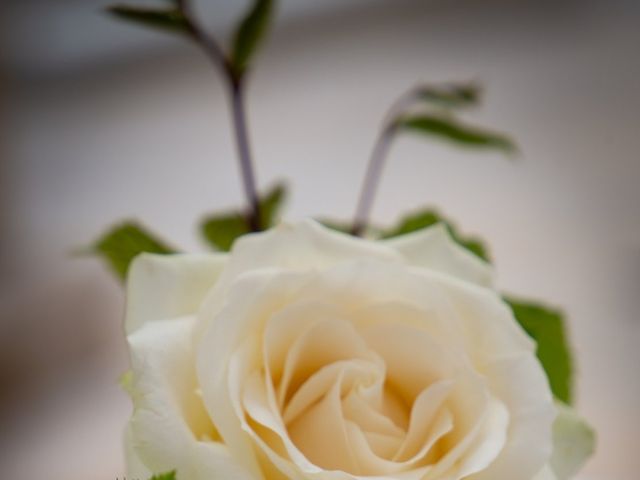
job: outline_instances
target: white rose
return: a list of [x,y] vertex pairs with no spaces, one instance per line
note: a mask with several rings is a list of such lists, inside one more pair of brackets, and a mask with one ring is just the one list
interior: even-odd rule
[[[308,221],[241,238],[230,254],[160,256],[144,254],[135,259],[129,275],[126,325],[133,371],[128,385],[135,407],[126,435],[129,476],[143,479],[150,474],[177,470],[179,480],[293,479],[346,480],[363,477],[410,480],[521,480],[564,478],[582,462],[588,448],[575,447],[572,455],[552,457],[552,424],[557,413],[546,377],[535,355],[535,347],[491,285],[491,268],[455,244],[441,225],[390,241],[372,242],[329,231],[315,222]],[[569,436],[582,435],[585,431],[572,422]],[[560,435],[567,446],[572,444],[569,437]]]

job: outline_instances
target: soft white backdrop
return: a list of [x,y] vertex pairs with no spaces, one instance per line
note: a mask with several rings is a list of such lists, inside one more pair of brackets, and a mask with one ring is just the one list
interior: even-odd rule
[[[253,143],[261,186],[285,177],[293,187],[286,218],[316,215],[344,218],[350,216],[379,121],[393,98],[418,81],[477,80],[486,86],[486,104],[469,118],[514,133],[524,154],[513,163],[492,154],[470,153],[414,138],[401,139],[394,147],[374,212],[377,221],[390,223],[400,212],[427,204],[436,205],[466,230],[490,240],[502,287],[516,293],[546,300],[565,309],[578,361],[578,405],[599,431],[598,453],[585,469],[583,479],[634,480],[640,467],[636,441],[639,428],[640,302],[640,163],[640,63],[637,58],[639,7],[634,1],[365,1],[316,3],[290,0],[284,3],[279,23],[258,62],[249,97]],[[121,289],[96,261],[67,255],[119,219],[136,217],[184,250],[202,249],[194,224],[205,212],[243,202],[221,84],[200,53],[171,39],[119,25],[104,31],[106,20],[94,13],[98,2],[61,2],[59,8],[36,1],[9,3],[3,20],[15,18],[5,46],[6,58],[2,144],[0,340],[2,344],[0,470],[6,478],[111,479],[122,473],[119,435],[130,405],[114,381],[127,364],[118,325],[122,304]],[[208,9],[224,8],[217,27],[242,7],[241,2],[210,2]]]

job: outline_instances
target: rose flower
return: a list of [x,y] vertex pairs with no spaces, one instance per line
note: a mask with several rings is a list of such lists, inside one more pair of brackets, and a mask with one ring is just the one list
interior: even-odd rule
[[[568,408],[556,408],[545,373],[535,354],[535,346],[493,287],[491,267],[454,243],[442,225],[391,240],[374,242],[331,231],[310,220],[239,238],[230,254],[196,255],[139,255],[129,271],[126,327],[133,369],[126,382],[135,407],[126,435],[129,476],[146,480],[150,474],[176,470],[178,480],[347,480],[364,478],[410,480],[532,480],[568,478],[581,464],[588,448],[580,442],[578,422]],[[564,448],[562,455],[554,456],[554,446]]]

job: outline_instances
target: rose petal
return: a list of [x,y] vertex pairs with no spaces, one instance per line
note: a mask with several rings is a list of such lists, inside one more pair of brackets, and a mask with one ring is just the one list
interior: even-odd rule
[[283,408],[288,397],[288,393],[294,393],[307,378],[324,366],[342,360],[356,359],[376,361],[377,357],[372,354],[363,340],[351,324],[342,320],[327,319],[316,323],[296,340],[291,346],[287,354],[282,379],[278,388],[278,398],[280,407]]
[[559,402],[555,402],[558,414],[553,425],[553,452],[550,461],[550,465],[558,480],[566,480],[578,472],[588,457],[593,454],[595,446],[595,434],[583,418],[572,408]]
[[167,319],[194,314],[199,308],[207,293],[215,283],[226,262],[226,255],[218,254],[183,254],[163,255],[143,253],[135,258],[131,265],[127,280],[127,299],[125,329],[129,335],[149,321]]
[[177,470],[179,478],[191,480],[206,480],[212,478],[228,478],[236,480],[249,480],[253,478],[245,468],[233,461],[225,445],[214,441],[218,436],[205,411],[197,391],[197,384],[195,376],[195,363],[191,342],[192,329],[195,322],[193,316],[171,320],[149,322],[128,337],[131,353],[133,377],[130,388],[135,410],[129,425],[127,438],[129,473],[147,479],[150,472],[156,473]]
[[541,471],[537,473],[533,479],[534,480],[557,480],[557,478],[552,469],[548,464],[546,464]]
[[345,420],[342,413],[340,394],[341,388],[340,381],[337,381],[326,396],[288,426],[288,432],[293,442],[311,462],[326,470],[339,470],[356,473],[360,470],[352,451],[353,446],[349,441],[346,428]]
[[439,223],[431,227],[383,241],[382,243],[394,249],[403,255],[408,261],[412,265],[441,272],[469,282],[488,287],[493,284],[493,271],[490,265],[462,247],[452,239],[444,224]]
[[494,394],[503,401],[510,413],[508,440],[498,458],[484,470],[475,475],[474,479],[490,480],[497,478],[532,478],[548,462],[551,452],[551,427],[556,414],[546,377],[537,359],[528,353],[524,352],[513,356],[506,356],[487,365],[485,369],[488,384]]
[[153,472],[150,471],[142,462],[136,450],[136,447],[134,443],[132,430],[130,423],[126,427],[124,437],[125,465],[127,476],[131,478],[135,478],[146,479],[151,477]]
[[384,360],[387,370],[387,382],[407,405],[412,405],[419,394],[434,383],[442,379],[451,378],[455,371],[455,364],[450,351],[436,341],[427,333],[419,329],[402,325],[391,325],[387,324],[363,329],[362,335],[371,349],[375,351]]
[[378,378],[384,383],[384,370],[383,366],[369,361],[357,359],[337,361],[321,368],[315,373],[298,389],[284,409],[282,417],[286,425],[294,421],[311,406],[325,395],[335,383],[341,382],[341,395],[346,394],[347,390],[352,389],[356,381],[365,378]]
[[292,297],[308,280],[308,274],[286,273],[273,270],[263,270],[246,274],[237,280],[229,291],[222,310],[213,312],[207,310],[213,306],[204,306],[199,313],[199,317],[212,315],[216,319],[203,333],[203,338],[198,346],[197,365],[198,378],[206,408],[224,441],[236,458],[259,476],[260,469],[251,440],[242,429],[242,419],[237,412],[242,412],[241,399],[243,385],[252,371],[259,367],[260,358],[256,356],[253,360],[257,365],[247,364],[237,371],[231,371],[230,363],[235,351],[245,342],[253,342],[257,353],[261,344],[260,338],[264,331],[266,321],[284,305],[290,302]]
[[402,256],[393,249],[379,243],[358,238],[329,229],[315,221],[309,219],[294,223],[283,223],[268,231],[242,236],[234,245],[228,265],[221,279],[221,283],[229,285],[236,278],[246,272],[264,268],[282,268],[292,271],[304,271],[324,269],[345,261],[378,259],[383,261],[402,262]]
[[343,410],[345,418],[359,426],[363,431],[367,433],[383,435],[388,438],[394,438],[402,442],[406,434],[406,432],[391,420],[391,416],[383,414],[383,412],[373,406],[363,398],[363,395],[358,392],[352,391],[343,401]]
[[[451,425],[436,434],[433,430],[435,418],[451,391],[453,384],[453,380],[441,380],[432,384],[421,392],[417,397],[412,408],[408,432],[404,441],[401,447],[395,455],[393,460],[403,462],[414,459],[410,457],[420,457],[425,455],[430,447],[438,438],[451,429]],[[431,432],[431,439],[428,438]]]

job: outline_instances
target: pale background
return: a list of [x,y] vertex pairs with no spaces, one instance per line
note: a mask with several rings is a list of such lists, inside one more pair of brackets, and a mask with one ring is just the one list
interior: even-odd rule
[[[284,0],[274,33],[260,58],[250,93],[251,128],[261,186],[286,177],[294,187],[287,218],[315,215],[346,217],[350,214],[379,121],[393,98],[417,81],[478,80],[486,86],[486,103],[472,119],[515,133],[525,154],[513,163],[492,154],[472,154],[415,139],[404,139],[395,146],[375,211],[376,220],[389,223],[403,210],[435,203],[467,231],[490,239],[502,286],[514,292],[547,300],[566,309],[579,366],[578,406],[599,432],[598,452],[580,477],[592,480],[636,480],[639,472],[640,322],[640,158],[640,1],[553,0],[329,1]],[[119,439],[131,405],[115,383],[127,362],[119,327],[123,301],[121,288],[97,261],[68,255],[118,219],[136,217],[187,251],[204,248],[193,227],[201,216],[214,208],[237,205],[242,201],[222,88],[202,55],[177,39],[111,22],[98,13],[99,0],[1,0],[0,21],[2,59],[0,153],[0,477],[9,479],[110,480],[123,473]],[[211,26],[220,34],[246,3],[203,0]]]

